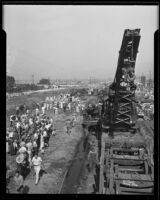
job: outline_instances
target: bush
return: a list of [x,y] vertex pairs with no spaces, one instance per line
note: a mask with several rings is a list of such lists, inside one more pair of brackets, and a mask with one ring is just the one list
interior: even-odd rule
[[51,84],[49,79],[44,79],[44,78],[40,80],[38,84],[49,85]]

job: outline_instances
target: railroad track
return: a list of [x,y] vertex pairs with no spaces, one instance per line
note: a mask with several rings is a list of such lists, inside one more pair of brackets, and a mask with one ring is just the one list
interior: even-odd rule
[[61,194],[64,182],[66,177],[69,170],[70,169],[67,169],[64,174],[63,179],[62,177],[62,181],[60,185],[60,190],[59,188],[58,194]]
[[[132,143],[130,143],[128,138],[128,145],[132,146],[125,146],[121,145],[122,139],[119,139],[119,144],[114,142],[117,136],[111,139],[109,137],[106,133],[102,133],[101,142],[101,155],[100,160],[101,164],[100,169],[100,174],[99,193],[102,194],[153,194],[154,183],[154,179],[153,160],[151,165],[150,156],[145,154],[146,149],[141,147],[142,143],[137,144],[137,140],[132,140]],[[140,136],[144,141],[144,147],[145,145],[145,138]],[[127,145],[127,139],[126,142]]]

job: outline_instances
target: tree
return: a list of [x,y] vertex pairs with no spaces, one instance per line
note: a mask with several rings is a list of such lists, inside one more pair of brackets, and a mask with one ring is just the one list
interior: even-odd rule
[[6,88],[7,92],[12,92],[15,85],[15,80],[13,76],[7,76],[6,79]]
[[50,85],[51,84],[49,79],[44,79],[44,78],[40,80],[38,84]]

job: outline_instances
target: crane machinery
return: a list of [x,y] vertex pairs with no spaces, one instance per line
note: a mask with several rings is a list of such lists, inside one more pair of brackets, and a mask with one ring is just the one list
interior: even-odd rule
[[115,76],[113,83],[109,86],[109,98],[106,100],[104,114],[105,114],[103,121],[103,126],[108,125],[110,126],[110,130],[116,130],[114,129],[121,130],[135,130],[136,115],[135,100],[135,93],[136,85],[134,84],[135,74],[135,66],[138,49],[140,38],[140,34],[139,36],[140,29],[133,30],[129,30],[127,29],[124,33],[121,48],[119,52],[119,55],[118,64]]
[[98,190],[100,194],[153,194],[154,188],[154,167],[153,134],[147,135],[146,131],[142,128],[140,122],[137,123],[136,102],[135,94],[136,86],[134,82],[135,78],[135,66],[140,38],[140,29],[131,30],[127,29],[124,32],[122,43],[119,53],[118,63],[113,83],[109,87],[109,93],[107,98],[103,99],[103,103],[101,117],[101,129],[102,127],[101,136],[100,154],[99,178]]

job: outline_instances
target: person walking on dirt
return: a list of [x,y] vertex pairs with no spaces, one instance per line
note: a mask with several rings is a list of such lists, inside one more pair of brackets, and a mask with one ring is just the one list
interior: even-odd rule
[[41,157],[38,156],[38,154],[34,154],[36,155],[32,158],[32,165],[33,165],[36,176],[35,185],[37,185],[39,180],[39,175],[41,168],[42,164],[42,160]]
[[44,144],[44,134],[45,133],[41,132],[40,139],[40,147],[39,149],[42,153],[45,145]]
[[74,113],[72,116],[71,123],[71,127],[74,127],[76,122],[77,121],[76,116]]
[[52,132],[52,135],[55,136],[56,134],[56,129],[54,128]]
[[88,155],[89,167],[89,171],[93,172],[96,166],[96,165],[98,162],[97,154],[94,147],[92,146],[90,150]]
[[70,127],[73,128],[74,126],[74,121],[73,117],[70,121]]
[[45,109],[46,109],[44,105],[42,107],[42,115],[45,115]]
[[36,117],[39,113],[39,109],[40,108],[36,107],[35,111],[36,113]]
[[46,106],[47,112],[49,109],[49,101],[48,103],[47,101]]
[[13,125],[16,119],[16,116],[15,115],[11,115],[10,118],[10,127],[13,127]]
[[68,106],[69,111],[71,111],[71,103],[69,101]]
[[55,115],[58,115],[58,109],[59,108],[55,107]]
[[67,106],[65,102],[63,104],[63,111],[65,114]]
[[31,164],[32,151],[33,145],[31,141],[31,138],[26,144],[28,154],[29,158],[28,156],[28,160]]
[[32,150],[32,156],[33,156],[38,152],[37,141],[35,138],[32,143],[32,147],[33,145]]
[[66,123],[67,134],[70,135],[71,133],[71,120],[67,120]]

